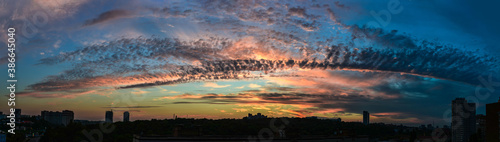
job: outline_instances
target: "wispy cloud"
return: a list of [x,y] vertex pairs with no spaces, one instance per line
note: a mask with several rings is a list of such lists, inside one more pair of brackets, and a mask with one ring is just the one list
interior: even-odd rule
[[122,18],[125,17],[131,16],[135,13],[132,11],[128,10],[124,10],[116,9],[118,10],[113,10],[107,11],[101,14],[97,17],[93,19],[88,20],[85,22],[83,26],[89,26],[97,24],[102,23],[116,19]]
[[[180,83],[203,79],[235,79],[251,77],[244,71],[257,71],[272,75],[272,70],[306,69],[317,70],[342,70],[388,72],[393,72],[458,81],[468,83],[478,83],[477,76],[485,76],[489,72],[496,72],[495,58],[491,57],[478,56],[465,51],[461,51],[450,47],[432,46],[419,47],[415,49],[405,48],[396,50],[390,49],[356,48],[340,45],[336,45],[323,50],[325,57],[319,58],[296,60],[292,59],[286,60],[266,60],[244,59],[232,60],[211,51],[221,52],[220,49],[202,48],[207,50],[188,50],[175,46],[171,49],[167,48],[161,49],[153,47],[164,45],[177,45],[166,39],[139,39],[138,41],[125,39],[117,42],[111,42],[105,46],[125,42],[146,42],[139,45],[150,44],[152,46],[141,46],[155,49],[151,50],[138,50],[133,46],[120,46],[116,52],[109,52],[112,48],[100,48],[93,46],[75,52],[53,57],[42,59],[40,64],[51,64],[70,61],[79,56],[83,60],[78,60],[83,66],[76,66],[74,70],[69,70],[58,76],[52,76],[43,82],[31,85],[29,89],[43,91],[51,91],[82,88],[103,85],[127,85],[123,88],[144,87]],[[164,63],[159,61],[171,57],[179,57],[183,59],[188,58],[202,63],[200,65],[183,65]],[[150,59],[157,62],[158,66],[144,65],[132,66],[111,64],[120,61],[135,61],[130,59]],[[90,58],[94,56],[101,56],[94,54],[79,54],[83,52],[90,52],[94,50],[98,53],[106,53],[106,57],[100,59]],[[119,50],[132,50],[132,55],[124,55]],[[94,70],[95,66],[104,67],[109,70]],[[129,74],[136,73],[136,75],[121,77],[116,74]],[[145,69],[160,71],[153,74]],[[214,57],[221,60],[213,60]],[[107,74],[114,74],[113,77]],[[211,87],[224,87],[222,86],[215,86]]]
[[203,87],[216,88],[223,88],[231,86],[232,85],[219,85],[213,82],[205,82],[207,83],[203,83],[205,84],[201,86]]
[[253,88],[258,88],[263,87],[257,84],[249,84],[248,87]]

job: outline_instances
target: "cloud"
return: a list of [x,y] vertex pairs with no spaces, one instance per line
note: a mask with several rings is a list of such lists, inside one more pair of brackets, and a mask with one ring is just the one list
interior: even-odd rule
[[207,83],[203,83],[205,84],[201,86],[203,87],[218,88],[223,88],[231,86],[232,85],[219,85],[213,82],[205,82]]
[[338,1],[334,2],[334,4],[336,7],[348,9],[350,8],[344,4],[342,4]]
[[[345,108],[345,103],[352,102],[364,102],[372,100],[364,96],[352,95],[345,96],[345,95],[310,94],[294,93],[269,93],[247,94],[240,93],[235,95],[230,94],[226,95],[218,94],[194,95],[199,97],[190,97],[193,95],[180,95],[183,97],[176,97],[176,99],[187,99],[193,101],[183,102],[175,102],[172,104],[184,104],[188,103],[203,104],[237,105],[240,106],[250,106],[254,109],[258,109],[269,110],[274,112],[281,111],[297,117],[302,117],[320,114],[326,115],[344,112],[346,111],[351,112],[351,108]],[[292,108],[282,109],[273,108],[262,104],[275,105],[289,105],[293,106]],[[245,112],[249,109],[243,108],[232,108],[238,112]],[[334,106],[328,104],[339,104]],[[376,99],[379,101],[384,101],[382,100]]]
[[84,25],[82,26],[89,26],[101,23],[107,22],[113,20],[130,16],[134,14],[134,12],[129,10],[116,9],[114,10],[106,11],[106,12],[99,14],[99,16],[93,19],[92,19],[85,21]]
[[27,96],[37,98],[66,98],[70,99],[75,98],[79,96],[90,94],[94,94],[104,90],[67,90],[65,91],[48,92],[42,91],[30,91],[32,92],[25,91],[16,93],[16,95],[21,96]]
[[[248,110],[248,107],[254,107],[275,112],[282,112],[294,116],[301,117],[310,116],[345,117],[352,119],[350,116],[344,116],[344,114],[359,114],[366,109],[372,114],[375,122],[397,122],[409,124],[429,123],[438,119],[437,123],[441,123],[443,112],[449,109],[448,101],[460,94],[473,94],[476,87],[444,80],[438,80],[430,81],[426,78],[390,73],[385,73],[342,71],[335,71],[328,75],[338,77],[317,78],[316,84],[309,86],[298,84],[288,86],[295,89],[284,92],[271,92],[273,87],[262,87],[266,90],[258,92],[243,92],[235,94],[215,94],[215,93],[191,95],[187,94],[169,97],[175,104],[182,103],[232,105],[245,106],[240,108]],[[293,107],[280,109],[269,107],[267,105],[284,105]],[[352,82],[347,84],[343,85],[344,80],[337,80],[341,78],[350,78]],[[419,97],[415,97],[411,94],[427,94],[425,98]],[[373,83],[364,84],[360,84],[364,80]],[[330,90],[328,91],[310,91],[312,90]],[[426,102],[426,105],[421,105],[422,102]],[[237,111],[244,111],[239,109],[233,109]],[[419,105],[419,110],[414,107]],[[385,97],[388,95],[396,97]],[[182,99],[182,101],[177,101],[177,99]],[[257,107],[265,104],[266,106]]]
[[[429,123],[435,120],[440,120],[436,123],[441,123],[443,113],[449,108],[449,100],[468,94],[473,95],[475,91],[475,86],[465,84],[446,80],[439,80],[405,74],[385,72],[332,71],[325,70],[317,71],[305,71],[297,72],[295,77],[273,77],[265,78],[268,82],[257,91],[242,91],[238,93],[220,94],[213,93],[205,94],[174,96],[169,97],[176,99],[168,100],[175,103],[177,99],[182,99],[182,103],[209,104],[257,106],[266,104],[297,106],[292,109],[282,110],[272,109],[268,107],[264,107],[274,112],[281,111],[286,114],[299,117],[317,115],[315,116],[343,117],[342,113],[359,114],[364,110],[370,111],[374,116],[375,122],[395,122],[408,124]],[[425,102],[427,105],[421,106],[421,102]],[[310,81],[315,83],[313,84],[307,83]],[[420,106],[418,110],[414,106]],[[347,117],[349,120],[353,117]],[[303,76],[308,74],[311,76]]]
[[61,45],[62,40],[58,40],[54,43],[53,47],[56,49],[60,48],[60,43]]
[[145,94],[150,93],[150,92],[138,89],[133,89],[135,90],[131,92],[132,94],[137,95]]
[[330,20],[337,24],[340,23],[336,15],[333,11],[332,9],[328,8],[327,9],[328,16]]
[[319,23],[315,21],[311,22],[309,22],[302,20],[297,20],[293,19],[295,20],[290,20],[290,23],[295,26],[300,28],[305,31],[312,32],[318,30],[320,25]]
[[255,84],[249,84],[248,87],[253,88],[258,88],[262,87],[262,86]]
[[417,48],[417,45],[414,38],[407,34],[398,33],[398,31],[396,30],[392,30],[388,32],[381,28],[372,28],[365,26],[351,25],[353,26],[347,26],[352,32],[352,39],[363,39],[373,41],[379,43],[381,46],[393,48]]
[[292,15],[290,16],[295,16],[303,18],[307,18],[310,16],[306,13],[306,9],[303,7],[292,7],[288,9],[288,14]]
[[[176,9],[180,7],[166,7],[162,8],[150,8],[151,12],[152,11],[154,16],[168,18],[173,17],[178,18],[182,17],[186,17],[193,13],[193,11],[189,9],[184,10]],[[172,27],[174,26],[170,25],[168,25]]]
[[249,109],[239,108],[231,108],[237,112],[247,112],[248,110]]
[[76,1],[68,0],[33,0],[33,8],[38,6],[45,10],[48,10],[45,12],[51,12],[47,14],[49,14],[54,17],[51,18],[60,17],[71,16],[79,11],[79,7],[84,4],[90,2],[87,0]]
[[[121,86],[117,88],[133,88],[173,84],[205,79],[213,80],[228,79],[259,78],[279,70],[286,71],[291,69],[330,70],[341,70],[387,72],[403,73],[413,75],[450,80],[473,84],[479,83],[478,76],[487,76],[498,68],[495,57],[481,56],[447,46],[421,46],[417,48],[405,48],[396,50],[390,49],[354,48],[344,45],[334,45],[319,51],[318,54],[323,54],[322,58],[275,60],[238,59],[238,57],[244,57],[246,53],[235,51],[226,56],[224,51],[234,49],[232,44],[228,42],[217,42],[217,44],[203,44],[226,40],[213,39],[209,41],[193,42],[186,44],[191,46],[182,46],[183,42],[167,39],[139,39],[124,39],[97,46],[91,46],[79,50],[40,60],[40,64],[55,64],[65,62],[76,62],[81,66],[75,66],[75,69],[66,71],[60,75],[48,77],[45,81],[30,85],[29,89],[41,91],[54,91],[63,89],[76,89],[88,87],[107,85]],[[166,58],[177,58],[181,60],[200,63],[196,65],[164,62]],[[257,71],[263,73],[259,75],[244,73],[248,71]],[[139,60],[150,60],[149,64],[135,63]],[[136,75],[120,76],[120,74],[129,74],[133,73]],[[102,70],[95,70],[98,66]],[[242,51],[246,48],[237,48]],[[158,72],[151,73],[152,69]]]
[[[180,38],[181,34],[173,34],[168,37],[152,37],[122,38],[88,45],[53,56],[46,55],[38,61],[39,66],[55,65],[69,63],[74,67],[58,74],[45,77],[42,81],[30,84],[26,90],[33,91],[54,92],[58,91],[104,87],[120,89],[136,88],[175,84],[196,81],[213,81],[231,79],[259,79],[287,74],[295,70],[306,70],[312,72],[324,70],[334,71],[343,70],[363,72],[398,73],[449,80],[473,84],[479,83],[477,76],[487,76],[498,71],[497,58],[461,49],[455,46],[442,45],[437,42],[420,41],[411,35],[394,30],[380,29],[342,23],[334,10],[349,8],[338,2],[314,2],[309,5],[298,2],[287,2],[284,6],[267,1],[197,1],[188,6],[176,4],[166,7],[137,8],[137,10],[114,9],[100,14],[96,17],[87,20],[85,26],[103,23],[113,23],[115,19],[129,17],[158,18],[162,20],[173,18],[187,23],[174,26],[182,31],[193,30],[193,34],[186,34],[186,38]],[[316,80],[301,79],[312,84]],[[364,84],[345,81],[355,85]],[[412,94],[416,97],[422,95]]]

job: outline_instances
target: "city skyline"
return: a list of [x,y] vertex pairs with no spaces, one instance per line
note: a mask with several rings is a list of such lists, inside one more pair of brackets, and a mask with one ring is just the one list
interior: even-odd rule
[[[74,115],[73,111],[69,110],[55,111],[51,111],[45,110],[41,111],[40,115],[29,115],[21,114],[21,109],[16,109],[16,116],[25,118],[30,117],[39,117],[49,122],[57,125],[56,123],[52,122],[45,117],[44,118],[44,113],[60,113],[58,115],[64,117],[64,112],[70,112],[71,117],[71,121],[77,120],[78,121],[92,121],[96,123],[105,122],[113,123],[116,122],[125,122],[136,121],[134,120],[130,120],[130,114],[128,111],[124,111],[122,115],[114,115],[113,110],[105,111],[104,119],[100,120],[92,120],[78,119],[74,119]],[[459,106],[464,102],[468,101],[463,98],[456,98],[452,101],[451,110],[457,112],[452,112],[452,117],[459,117],[453,115],[460,115],[461,119],[474,119],[473,124],[476,125],[476,117],[482,117],[486,118],[486,114],[476,114],[477,109],[472,110],[468,110],[469,108],[464,108],[463,106]],[[302,117],[269,117],[259,112],[255,115],[252,115],[252,113],[249,113],[241,119],[249,119],[272,118],[289,118],[322,119],[341,120],[341,117],[333,117],[331,118],[314,116]],[[357,122],[362,123],[366,125],[370,124],[370,113],[367,111],[363,111],[363,116],[361,120],[347,121],[345,122]],[[136,119],[137,120],[151,120],[174,119],[180,118],[191,119],[208,119],[206,118],[202,118],[190,117],[187,115],[184,117],[179,117],[175,114],[172,115],[174,116],[170,118],[164,117],[166,118]],[[489,103],[490,107],[489,108],[491,113],[496,112],[500,112],[494,105],[500,104],[500,97],[497,103]],[[462,116],[464,112],[462,111],[469,111],[474,112],[474,116],[469,118],[469,114],[467,117]],[[416,127],[417,126],[425,126],[425,124],[421,124],[405,125],[406,126]],[[4,116],[8,115],[0,111],[0,118],[7,118]],[[443,124],[442,126],[449,126],[450,123],[453,128],[453,119],[449,124]],[[470,108],[476,108],[474,103],[467,103],[474,106]],[[426,125],[436,126],[440,126],[433,123]],[[67,120],[62,124],[66,125],[70,122]],[[213,120],[228,119],[232,119],[230,118],[221,118]],[[494,116],[490,121],[497,120]],[[458,122],[467,123],[462,120],[458,120]],[[108,117],[113,118],[109,120],[111,121],[106,121]],[[115,119],[119,121],[115,121],[114,122],[115,118],[123,118],[121,119]],[[488,119],[491,119],[492,115],[489,115]],[[497,131],[498,128],[494,128],[493,131]],[[383,122],[373,122],[376,123],[385,123]],[[461,108],[465,110],[456,109]],[[237,116],[236,119],[240,119]],[[58,121],[64,121],[63,119]],[[392,122],[387,124],[393,124]],[[475,127],[470,129],[476,129]],[[457,99],[459,102],[456,103]],[[51,114],[49,115],[55,115]]]
[[[70,110],[74,112],[74,119],[100,121],[106,120],[106,111],[112,110],[108,118],[122,122],[124,112],[130,112],[130,121],[173,118],[172,113],[180,117],[217,119],[228,118],[241,118],[250,114],[262,113],[269,117],[297,117],[340,118],[347,122],[363,122],[363,111],[369,111],[369,123],[387,123],[417,126],[424,124],[449,125],[452,120],[451,99],[464,98],[476,104],[477,114],[486,114],[486,104],[495,103],[500,94],[499,58],[500,52],[498,41],[500,29],[495,19],[495,5],[462,0],[452,4],[442,1],[418,1],[398,0],[376,1],[323,1],[319,0],[299,1],[141,1],[130,0],[126,2],[85,0],[76,2],[61,0],[22,0],[6,2],[17,7],[6,7],[0,16],[0,27],[16,27],[16,80],[16,107],[22,109],[22,114],[36,115],[45,110],[55,111]],[[7,70],[7,50],[1,50],[1,70]],[[27,35],[26,21],[33,23],[36,32]],[[33,15],[48,19],[33,21]],[[6,39],[7,33],[2,29],[0,37]],[[7,113],[9,108],[1,107],[0,111]],[[2,89],[0,93],[7,94],[9,90]],[[2,95],[1,99],[7,100],[10,96]],[[0,40],[0,44],[7,45],[6,40]]]
[[[346,136],[352,134],[352,128],[346,129],[347,132],[342,133],[342,125],[346,125],[357,126],[356,131],[373,136],[381,134],[369,129],[378,128],[384,128],[393,127],[388,131],[393,133],[392,138],[394,140],[404,138],[411,140],[430,140],[431,137],[425,135],[432,135],[433,140],[448,140],[454,142],[460,142],[473,140],[478,141],[495,141],[499,139],[500,129],[498,128],[500,112],[500,99],[495,103],[487,104],[487,115],[477,114],[476,104],[464,98],[456,98],[451,101],[452,119],[451,128],[447,125],[440,126],[433,124],[423,124],[417,127],[398,124],[370,123],[369,121],[371,114],[367,111],[363,111],[363,122],[346,122],[341,120],[341,118],[323,118],[314,116],[299,118],[282,117],[280,118],[269,117],[261,113],[253,114],[249,113],[244,117],[236,119],[206,119],[184,118],[177,118],[175,114],[172,116],[176,119],[154,119],[143,121],[129,121],[130,115],[128,111],[123,112],[123,122],[113,121],[113,110],[105,111],[106,121],[98,121],[78,120],[74,119],[74,114],[72,110],[52,111],[43,110],[40,115],[34,116],[22,115],[21,109],[16,110],[16,119],[23,124],[20,128],[29,132],[26,136],[28,138],[38,138],[45,135],[46,128],[56,126],[55,129],[50,129],[49,135],[53,135],[54,132],[61,131],[65,131],[65,129],[72,129],[84,126],[90,127],[102,125],[110,125],[114,126],[118,125],[121,127],[129,125],[161,123],[174,129],[174,133],[159,137],[154,135],[163,140],[176,139],[176,137],[185,137],[191,135],[204,136],[205,131],[201,131],[205,128],[212,128],[211,123],[218,123],[226,121],[239,122],[246,125],[254,123],[262,126],[261,122],[269,121],[272,125],[278,119],[282,120],[281,124],[288,125],[290,120],[296,121],[293,125],[307,125],[312,122],[316,124],[326,124],[334,126],[335,133],[329,134],[334,137],[322,137],[322,139],[341,139]],[[288,128],[284,131],[284,127],[274,131],[280,134],[280,139],[290,139],[285,134],[286,131],[296,132],[296,128]],[[135,139],[148,140],[150,135],[134,135]],[[124,133],[116,133],[112,135],[113,139],[130,134],[129,131]],[[351,135],[351,138],[374,139],[365,135]],[[4,113],[0,113],[0,117],[2,121],[6,121]],[[136,132],[142,128],[136,127],[134,131]],[[233,137],[234,140],[240,140],[240,137]],[[192,125],[179,124],[187,122]],[[205,138],[201,137],[197,139],[201,140]],[[154,125],[158,128],[164,128],[159,126]],[[198,123],[198,125],[193,125],[193,123]],[[152,127],[153,125],[149,126],[145,125],[147,127]],[[174,125],[168,124],[173,122]],[[296,135],[291,136],[296,138]]]

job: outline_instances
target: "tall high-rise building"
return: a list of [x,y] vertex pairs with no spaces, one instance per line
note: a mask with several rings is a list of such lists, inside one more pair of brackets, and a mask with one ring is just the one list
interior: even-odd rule
[[105,116],[105,122],[109,123],[113,123],[113,114],[112,110],[110,111],[106,111]]
[[123,114],[123,122],[129,122],[129,119],[130,115],[128,111],[125,111]]
[[452,101],[452,142],[466,142],[469,140],[470,136],[476,132],[476,104],[474,103],[468,103],[466,99],[464,98],[456,98],[456,99]]
[[486,104],[486,141],[489,142],[500,142],[500,100],[499,98],[498,102],[489,104]]
[[477,114],[479,115],[476,115],[476,131],[478,138],[479,141],[477,142],[485,142],[486,128],[486,116],[481,114]]
[[367,111],[363,111],[363,124],[368,125],[369,123],[369,119],[370,115],[369,117],[369,112]]

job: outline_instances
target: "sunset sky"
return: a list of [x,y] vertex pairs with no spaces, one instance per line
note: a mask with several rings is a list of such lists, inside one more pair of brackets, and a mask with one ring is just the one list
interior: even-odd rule
[[[451,101],[457,97],[473,98],[479,104],[476,112],[484,114],[485,104],[497,101],[500,95],[499,54],[500,25],[497,7],[500,3],[482,3],[464,0],[454,1],[381,0],[373,1],[326,1],[319,0],[279,1],[241,0],[159,1],[137,0],[126,1],[68,0],[20,0],[16,1],[0,1],[1,5],[10,5],[8,9],[0,9],[1,44],[6,46],[7,28],[15,26],[17,42],[17,108],[21,108],[23,114],[39,115],[42,110],[58,111],[71,110],[75,112],[75,119],[104,120],[105,111],[113,108],[115,120],[121,120],[123,111],[130,111],[131,120],[172,118],[175,113],[179,117],[202,118],[241,118],[250,113],[260,113],[273,117],[300,117],[315,116],[327,118],[341,118],[345,121],[362,121],[362,110],[370,111],[372,122],[416,125],[434,123],[441,125],[448,124]],[[7,49],[0,51],[0,70],[7,71]],[[0,111],[7,112],[8,108],[5,102]],[[2,94],[8,94],[8,89],[1,89]],[[2,95],[1,99],[7,101],[8,96]],[[2,80],[8,80],[6,72]]]

